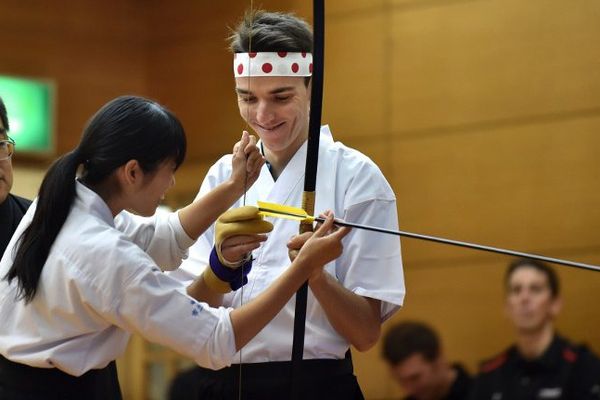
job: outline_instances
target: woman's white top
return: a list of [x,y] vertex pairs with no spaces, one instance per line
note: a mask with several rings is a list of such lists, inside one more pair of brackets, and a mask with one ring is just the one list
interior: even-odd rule
[[229,315],[230,309],[222,308],[214,309],[189,297],[181,283],[165,274],[159,267],[176,268],[187,255],[187,248],[194,242],[183,230],[177,213],[155,215],[145,219],[123,211],[114,219],[106,203],[93,191],[77,181],[76,196],[71,211],[51,250],[43,269],[34,299],[30,303],[17,299],[17,278],[9,284],[5,277],[12,263],[17,240],[33,218],[37,202],[31,205],[8,246],[0,264],[0,353],[12,361],[36,367],[47,368],[55,367],[71,375],[79,376],[91,369],[102,368],[123,354],[131,333],[137,333],[149,340],[169,347],[193,359],[200,365],[211,368],[220,368],[231,364],[235,351],[234,334]]

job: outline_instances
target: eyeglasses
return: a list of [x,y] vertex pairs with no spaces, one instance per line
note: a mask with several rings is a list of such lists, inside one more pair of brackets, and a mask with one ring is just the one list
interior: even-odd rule
[[12,138],[8,137],[8,139],[2,140],[0,140],[0,161],[6,160],[11,158],[14,153],[15,143],[15,142]]

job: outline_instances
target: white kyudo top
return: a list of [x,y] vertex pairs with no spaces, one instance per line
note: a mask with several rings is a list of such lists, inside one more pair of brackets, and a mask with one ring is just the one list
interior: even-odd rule
[[[156,215],[151,218],[141,218],[124,211],[114,219],[106,203],[94,192],[77,181],[76,197],[70,213],[51,250],[42,272],[37,292],[30,304],[16,299],[17,279],[10,285],[3,278],[0,283],[0,353],[9,360],[36,367],[48,368],[54,367],[77,377],[91,369],[102,368],[123,354],[131,333],[136,332],[149,340],[169,347],[192,358],[200,365],[212,368],[220,368],[230,364],[235,354],[234,334],[229,316],[230,310],[224,308],[214,309],[189,297],[181,283],[168,276],[157,266],[177,267],[193,242],[185,233],[176,213]],[[0,263],[0,276],[4,277],[12,264],[13,249],[17,239],[30,223],[36,207],[35,201],[18,227]]]
[[[377,166],[366,156],[334,140],[326,125],[321,131],[315,212],[319,213],[331,208],[337,217],[352,222],[372,225],[390,229],[398,229],[398,220],[394,193]],[[326,270],[345,287],[358,295],[381,300],[381,320],[385,320],[403,304],[405,290],[399,237],[354,229],[344,239],[344,251],[341,257],[326,266]],[[286,243],[298,230],[298,223],[294,221],[268,218],[275,225],[267,240],[253,255],[255,259],[248,283],[243,289],[243,304],[259,295],[290,265]],[[255,205],[259,200],[301,207],[305,166],[306,142],[292,158],[278,179],[274,181],[268,167],[264,166],[257,181],[247,192],[246,205]],[[243,363],[291,360],[295,298],[291,298],[282,311],[251,341],[243,348]],[[304,353],[304,359],[341,359],[350,345],[330,324],[322,308],[309,290]],[[213,245],[214,225],[190,249],[190,257],[170,275],[186,281],[203,272]],[[231,156],[223,156],[209,171],[201,187],[198,198],[231,176]],[[224,305],[238,307],[242,301],[242,289],[225,295]],[[233,207],[242,205],[242,198]],[[342,313],[353,310],[338,310]]]

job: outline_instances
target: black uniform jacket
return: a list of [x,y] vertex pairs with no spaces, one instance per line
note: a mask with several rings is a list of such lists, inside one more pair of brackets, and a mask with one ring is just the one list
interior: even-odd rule
[[534,360],[526,360],[520,355],[515,346],[511,347],[492,359],[482,364],[480,372],[475,381],[471,400],[507,400],[542,399],[581,400],[600,399],[600,360],[584,346],[574,346],[562,337],[556,335],[550,345],[540,357]]
[[0,259],[3,254],[13,234],[26,211],[31,203],[29,200],[10,194],[7,197],[0,205]]
[[[452,367],[457,371],[457,375],[455,380],[452,385],[448,394],[440,400],[468,400],[468,397],[472,379],[465,369],[459,364],[453,364]],[[416,400],[414,397],[410,396],[403,400]]]

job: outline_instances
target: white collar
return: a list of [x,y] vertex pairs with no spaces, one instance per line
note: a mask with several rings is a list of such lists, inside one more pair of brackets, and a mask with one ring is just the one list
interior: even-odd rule
[[79,207],[93,215],[95,215],[105,222],[114,227],[114,218],[110,209],[104,200],[95,192],[77,180],[76,181],[76,202],[79,202]]

